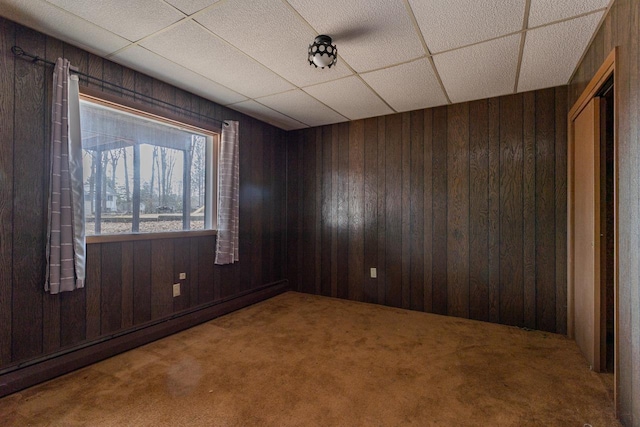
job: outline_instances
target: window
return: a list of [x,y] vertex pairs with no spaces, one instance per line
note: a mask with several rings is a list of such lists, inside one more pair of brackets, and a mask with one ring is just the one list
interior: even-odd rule
[[215,195],[214,145],[217,146],[217,134],[185,124],[113,103],[82,95],[80,104],[83,156],[85,204],[85,230],[87,236],[95,235],[135,233],[152,233],[212,229],[215,222],[214,203]]

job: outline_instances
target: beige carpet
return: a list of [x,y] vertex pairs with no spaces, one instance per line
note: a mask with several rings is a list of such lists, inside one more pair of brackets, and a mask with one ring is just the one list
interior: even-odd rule
[[253,306],[0,400],[0,425],[178,426],[481,426],[617,426],[608,389],[600,375],[590,372],[575,343],[561,336],[508,327],[290,292]]

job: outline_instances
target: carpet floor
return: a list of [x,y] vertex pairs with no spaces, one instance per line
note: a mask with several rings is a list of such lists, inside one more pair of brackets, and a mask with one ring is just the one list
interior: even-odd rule
[[0,426],[50,425],[55,426],[501,426],[617,426],[607,377],[591,372],[574,342],[560,335],[317,296],[290,292],[1,399]]

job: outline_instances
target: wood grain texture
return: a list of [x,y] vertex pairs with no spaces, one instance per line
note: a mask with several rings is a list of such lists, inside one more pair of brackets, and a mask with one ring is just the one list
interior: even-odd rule
[[536,231],[536,263],[537,267],[536,282],[536,305],[538,325],[539,329],[552,331],[556,329],[556,322],[555,249],[556,232],[555,227],[555,190],[554,186],[555,168],[555,93],[553,89],[547,89],[537,92],[536,97],[536,175],[536,216],[538,225]]
[[433,312],[433,257],[433,183],[433,111],[429,109],[423,111],[424,116],[423,123],[423,160],[424,158],[423,199],[424,212],[423,219],[424,240],[423,257],[424,274],[423,289],[423,308],[425,312]]
[[121,329],[122,315],[122,260],[121,243],[109,243],[101,245],[101,267],[100,292],[101,334],[108,334]]
[[[556,265],[562,265],[565,254],[556,254],[556,247],[566,247],[566,236],[557,234],[560,211],[555,200],[566,191],[566,177],[555,170],[565,170],[554,157],[564,149],[557,146],[566,134],[566,124],[556,119],[567,115],[566,89],[549,89],[540,91],[386,116],[296,131],[289,134],[289,153],[294,153],[296,161],[289,160],[289,258],[304,257],[303,268],[291,268],[293,278],[321,269],[319,291],[315,284],[306,291],[360,300],[360,288],[364,301],[558,332],[562,326],[555,318],[564,299],[554,297],[567,292],[558,288]],[[301,189],[323,193],[320,198],[311,196],[303,206]],[[552,245],[549,251],[536,258],[536,245]],[[535,237],[543,230],[552,241],[542,243]],[[377,280],[369,277],[370,267],[377,267]],[[548,270],[544,275],[537,275],[542,262]],[[300,224],[302,215],[317,218]],[[540,298],[539,287],[552,297]],[[544,150],[536,145],[542,137]],[[539,199],[551,196],[550,204]],[[316,247],[308,250],[310,239]]]
[[364,239],[364,273],[363,300],[366,302],[377,302],[378,292],[378,279],[370,277],[370,269],[378,267],[377,211],[378,207],[378,146],[377,142],[378,126],[378,120],[374,118],[364,120]]
[[448,228],[447,220],[448,216],[447,183],[447,110],[446,106],[433,109],[433,134],[432,138],[433,150],[432,206],[433,212],[433,248],[432,285],[433,289],[432,300],[432,312],[439,314],[446,314],[448,309],[448,289],[447,276],[448,254],[447,248]]
[[566,119],[564,112],[568,110],[567,103],[568,92],[566,87],[562,88],[556,88],[555,105],[555,162],[556,168],[555,175],[556,179],[555,192],[555,221],[556,233],[555,237],[556,263],[556,331],[561,334],[566,334],[567,330],[567,232],[567,182],[557,177],[567,177],[567,132]]
[[489,222],[489,200],[487,196],[489,185],[489,146],[488,123],[488,105],[486,100],[473,102],[469,106],[469,245],[470,261],[469,268],[469,317],[480,320],[489,321],[489,316]]
[[536,92],[528,92],[523,95],[523,226],[523,260],[524,276],[523,280],[524,294],[524,326],[531,329],[536,328],[536,243],[536,187],[536,110]]
[[134,278],[133,274],[134,270],[133,261],[133,242],[121,242],[121,294],[121,310],[122,314],[121,319],[121,324],[120,328],[128,328],[133,326],[134,310],[133,304],[134,298],[134,291],[133,282]]
[[410,270],[410,308],[414,310],[423,311],[424,307],[424,240],[425,236],[424,227],[425,223],[424,216],[425,211],[424,204],[424,112],[420,110],[411,113],[410,169],[410,196],[409,200],[410,222],[409,228],[410,244],[410,258],[409,262]]
[[386,175],[386,213],[385,217],[386,223],[386,238],[385,271],[386,287],[385,304],[396,307],[402,307],[402,275],[403,271],[402,260],[402,155],[403,148],[402,143],[402,114],[397,114],[386,117]]
[[488,100],[488,138],[489,152],[488,159],[489,163],[488,214],[488,219],[489,233],[488,237],[489,245],[488,249],[489,263],[489,321],[494,322],[500,322],[500,313],[499,309],[500,301],[500,200],[500,170],[501,166],[500,157],[500,100],[495,98]]
[[[37,357],[44,360],[60,348],[73,349],[108,334],[115,334],[149,321],[154,317],[160,320],[186,308],[196,307],[221,297],[221,281],[228,297],[284,278],[287,252],[287,172],[286,133],[275,128],[82,50],[0,18],[0,122],[0,167],[4,173],[0,193],[0,324],[0,370]],[[245,195],[241,196],[241,254],[245,255],[237,265],[213,268],[215,237],[182,237],[162,243],[154,239],[153,260],[151,241],[122,242],[89,244],[87,250],[87,279],[85,288],[52,296],[44,294],[44,239],[46,232],[47,173],[49,160],[47,152],[50,130],[51,68],[16,59],[9,51],[12,45],[19,45],[27,51],[52,60],[64,55],[81,71],[215,118],[240,120],[241,134],[241,188],[249,188],[263,200],[252,207]],[[147,99],[93,80],[81,79],[80,84],[98,89],[109,95],[148,104]],[[170,287],[182,269],[187,269],[187,279],[181,282],[183,295],[174,301]],[[166,108],[170,112],[197,120],[203,119],[175,108]],[[14,127],[14,119],[29,126]]]
[[469,103],[462,103],[448,107],[447,138],[447,270],[448,309],[447,313],[460,317],[469,317],[469,311]]
[[[24,173],[29,170],[47,170],[44,153],[48,146],[44,132],[45,114],[46,110],[44,104],[46,97],[44,93],[45,79],[44,69],[36,67],[25,61],[15,61],[15,96],[14,119],[16,125],[14,129],[13,168],[16,172],[13,177],[13,240],[12,343],[12,360],[17,361],[36,356],[42,352],[43,322],[42,313],[45,261],[41,248],[44,248],[46,233],[42,233],[45,211],[45,193],[43,175]],[[45,56],[45,38],[40,33],[18,26],[15,33],[16,44],[36,55]],[[23,309],[30,306],[35,308],[28,310]]]
[[86,339],[92,339],[96,338],[100,335],[101,329],[101,303],[100,299],[101,295],[102,263],[101,246],[93,245],[89,245],[87,248],[86,273],[85,291],[86,305],[85,315],[86,331]]
[[0,169],[4,173],[0,187],[0,325],[8,325],[0,328],[0,367],[11,363],[12,354],[11,333],[12,311],[13,263],[13,238],[12,233],[14,172],[13,168],[14,138],[14,90],[15,56],[9,53],[11,46],[15,45],[15,27],[13,23],[4,19],[0,19],[0,80],[0,115],[3,119],[0,129]]
[[320,244],[321,262],[321,295],[331,296],[332,272],[334,267],[332,254],[333,240],[333,231],[334,213],[332,201],[333,194],[332,159],[333,148],[332,137],[332,127],[324,127],[322,130],[322,146],[321,197],[321,239]]
[[385,304],[386,284],[386,190],[386,118],[377,118],[378,126],[378,182],[377,203],[378,209],[377,213],[378,237],[378,261],[377,265],[378,269],[378,295],[377,302],[381,304]]
[[364,183],[364,121],[360,120],[352,124],[349,128],[349,171],[348,228],[349,232],[348,255],[349,266],[348,277],[348,296],[350,300],[362,301],[364,293],[363,285],[364,277]]
[[522,174],[523,158],[522,99],[521,95],[511,95],[500,98],[500,254],[500,316],[501,322],[522,326],[524,322],[523,253],[523,178]]
[[337,297],[346,299],[348,295],[348,273],[349,269],[348,262],[348,247],[349,243],[348,222],[348,189],[349,145],[349,128],[348,124],[340,124],[338,134],[338,142],[337,183],[336,189],[337,195],[337,215],[336,219],[337,227],[337,260],[336,265],[337,269],[336,284]]
[[401,233],[400,237],[401,241],[401,249],[402,253],[401,258],[402,282],[401,281],[402,308],[409,308],[411,295],[410,279],[411,267],[410,251],[411,247],[410,226],[410,216],[411,212],[410,208],[411,174],[410,164],[411,146],[411,128],[410,113],[406,112],[402,114],[402,139],[401,164],[402,178],[401,184],[402,192],[401,206],[402,218]]

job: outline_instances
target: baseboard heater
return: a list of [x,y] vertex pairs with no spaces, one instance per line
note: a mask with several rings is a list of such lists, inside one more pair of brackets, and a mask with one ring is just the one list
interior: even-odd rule
[[167,336],[278,295],[291,289],[288,280],[275,282],[226,298],[147,323],[76,346],[52,354],[28,361],[0,372],[0,397],[2,397],[89,365]]

